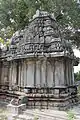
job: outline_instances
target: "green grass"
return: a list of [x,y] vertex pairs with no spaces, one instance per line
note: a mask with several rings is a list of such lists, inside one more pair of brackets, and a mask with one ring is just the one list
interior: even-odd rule
[[70,111],[67,111],[67,120],[76,120],[76,118],[74,112],[72,110],[68,110]]
[[7,120],[7,109],[4,107],[0,106],[0,120]]

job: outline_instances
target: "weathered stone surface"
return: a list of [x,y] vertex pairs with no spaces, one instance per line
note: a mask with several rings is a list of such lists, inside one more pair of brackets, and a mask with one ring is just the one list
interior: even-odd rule
[[9,104],[8,106],[7,104],[7,109],[9,113],[16,114],[16,115],[20,114],[26,109],[26,105],[24,104],[19,105],[15,105]]
[[[74,63],[78,61],[75,57],[70,43],[62,38],[60,36],[60,32],[59,32],[57,23],[54,17],[50,14],[46,12],[42,11],[37,11],[35,16],[34,16],[32,21],[30,23],[24,30],[18,31],[12,36],[12,42],[8,49],[6,46],[2,51],[1,58],[1,65],[2,63],[1,70],[1,75],[0,79],[1,81],[0,83],[4,85],[8,82],[10,90],[17,91],[17,90],[22,91],[24,91],[28,97],[28,107],[37,108],[51,108],[51,110],[54,106],[60,109],[64,109],[72,103],[73,105],[75,102],[75,98],[77,98],[77,89],[75,85],[74,87],[74,78],[73,69]],[[16,89],[16,85],[17,87],[19,89]],[[63,101],[65,105],[62,104]],[[63,106],[62,108],[60,107]]]

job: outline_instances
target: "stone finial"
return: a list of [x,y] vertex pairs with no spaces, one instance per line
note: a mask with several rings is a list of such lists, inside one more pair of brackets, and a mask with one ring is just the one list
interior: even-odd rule
[[34,18],[39,17],[40,12],[41,11],[37,10],[35,16],[34,14],[33,19],[36,19]]
[[54,14],[54,13],[51,14],[45,11],[37,10],[35,15],[33,17],[34,20],[37,16],[38,17],[49,16],[54,19],[55,19]]
[[55,15],[54,17],[54,13],[53,13],[50,15],[52,19],[56,20]]
[[36,17],[49,16],[50,14],[48,12],[44,11],[37,10],[35,15],[33,17],[34,20]]

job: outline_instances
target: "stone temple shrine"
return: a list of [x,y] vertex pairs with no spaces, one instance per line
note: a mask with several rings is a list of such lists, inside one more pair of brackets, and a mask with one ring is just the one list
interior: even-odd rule
[[24,30],[18,31],[12,36],[11,41],[12,41],[10,46],[6,48],[6,47],[3,48],[0,53],[0,86],[3,90],[3,86],[8,86],[8,90],[11,91],[16,91],[25,92],[28,100],[27,103],[27,108],[38,108],[43,109],[41,108],[52,109],[57,108],[60,110],[64,110],[77,103],[78,102],[77,91],[77,87],[74,83],[74,71],[73,67],[78,64],[78,60],[74,55],[71,44],[70,45],[69,41],[63,39],[60,34],[56,20],[53,15],[52,15],[47,12],[41,11],[37,11],[33,18],[30,22],[28,26],[26,26]]

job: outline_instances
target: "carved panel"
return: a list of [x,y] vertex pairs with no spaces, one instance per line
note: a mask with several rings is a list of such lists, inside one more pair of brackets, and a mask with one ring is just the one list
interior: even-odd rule
[[48,52],[46,53],[57,52],[61,52],[65,50],[66,51],[68,50],[66,46],[64,45],[63,44],[60,38],[59,37],[59,32],[57,28],[57,24],[55,20],[51,18],[49,17],[51,16],[45,16],[41,17],[42,16],[38,17],[31,22],[28,27],[27,27],[23,30],[16,32],[14,36],[11,38],[14,39],[14,40],[15,45],[13,45],[12,49],[10,45],[9,51],[8,49],[6,52],[3,52],[2,56],[8,57],[12,57],[12,59],[21,58],[23,58],[21,57],[26,55],[24,54],[35,53],[33,54],[37,53]]

